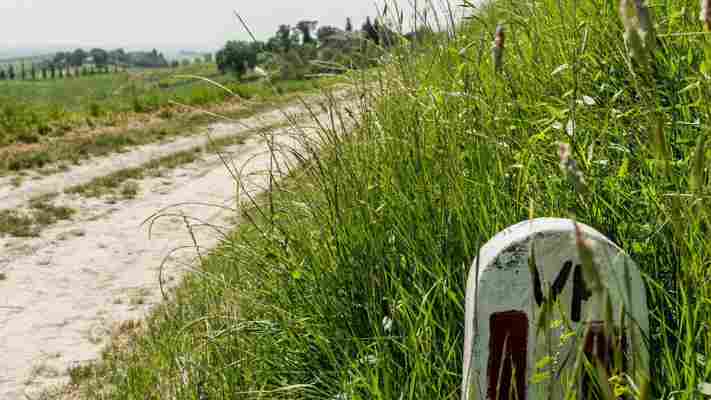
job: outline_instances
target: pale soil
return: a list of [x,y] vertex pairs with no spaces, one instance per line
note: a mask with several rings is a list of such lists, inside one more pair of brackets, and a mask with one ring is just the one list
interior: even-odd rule
[[[212,224],[225,233],[232,227],[236,211],[218,207],[238,208],[245,200],[245,191],[255,194],[267,189],[270,164],[274,165],[264,136],[254,134],[243,143],[224,150],[238,172],[243,186],[238,185],[217,156],[212,154],[196,162],[138,182],[141,190],[134,200],[87,199],[76,195],[60,195],[55,202],[79,210],[74,218],[45,229],[40,237],[30,239],[0,238],[0,271],[5,277],[0,283],[0,400],[35,399],[46,388],[67,383],[69,368],[98,358],[111,332],[122,322],[143,318],[162,299],[159,278],[160,264],[170,255],[170,261],[163,270],[163,282],[166,287],[174,286],[183,274],[195,266],[196,253],[183,216],[189,216],[199,245],[207,249],[219,243],[221,235],[218,231],[200,224]],[[35,196],[59,192],[64,189],[125,168],[136,167],[150,160],[206,143],[205,135],[177,139],[171,143],[147,145],[125,153],[91,160],[66,172],[24,182],[19,188],[9,187],[9,178],[0,179],[0,208],[15,208]],[[291,149],[303,150],[304,143],[318,143],[314,120],[302,119],[296,126],[273,129],[275,146],[276,176],[281,176],[295,161]],[[243,134],[253,128],[286,122],[285,112],[293,115],[305,112],[301,105],[292,105],[281,111],[274,111],[233,123],[217,123],[208,128],[214,138]],[[150,238],[143,222],[153,214],[174,205],[179,205],[169,210],[170,216],[157,221]],[[328,115],[317,106],[321,122],[328,123]],[[214,206],[189,204],[185,202],[209,203]],[[312,97],[310,104],[321,101]],[[172,250],[185,247],[177,253]]]

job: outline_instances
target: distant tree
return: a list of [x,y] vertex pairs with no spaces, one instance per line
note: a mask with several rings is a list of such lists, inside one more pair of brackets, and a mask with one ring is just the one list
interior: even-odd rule
[[396,41],[396,36],[395,32],[390,29],[387,25],[383,24],[379,18],[375,19],[374,27],[378,40],[375,42],[387,47],[394,45]]
[[348,17],[346,22],[345,29],[346,32],[351,32],[353,31],[353,27],[352,22],[350,17]]
[[212,63],[213,61],[213,54],[211,53],[207,53],[203,56],[205,64],[206,63]]
[[21,73],[21,78],[22,80],[26,80],[26,75],[25,62],[23,59],[21,62],[21,70],[20,75]]
[[109,63],[115,65],[119,65],[128,63],[129,61],[128,57],[124,49],[120,48],[119,49],[115,49],[110,51],[108,54]]
[[11,64],[9,65],[11,66],[7,67],[7,79],[14,80],[15,78],[15,66]]
[[408,33],[403,36],[412,43],[420,44],[424,42],[428,38],[432,37],[435,33],[429,27],[424,26],[416,30]]
[[59,52],[54,55],[54,56],[52,61],[57,65],[64,65],[68,64],[71,56],[71,53],[65,52]]
[[371,23],[370,18],[368,17],[362,27],[362,31],[367,39],[377,44],[380,44],[384,46],[390,46],[394,44],[396,40],[396,34],[385,24],[381,23],[380,19],[376,18],[374,23]]
[[7,77],[6,73],[4,69],[0,69],[0,80],[6,80],[7,78]]
[[290,51],[294,47],[298,46],[298,37],[294,35],[291,26],[283,24],[279,26],[275,36],[270,39],[267,43],[265,47],[267,51],[280,53],[284,53]]
[[94,64],[98,67],[103,67],[109,63],[109,53],[103,49],[97,48],[93,48],[95,49],[90,50],[89,55],[94,59]]
[[316,34],[318,41],[322,43],[329,37],[342,32],[339,28],[331,26],[326,25],[319,28]]
[[367,17],[361,29],[367,39],[375,43],[379,43],[379,39],[378,34],[375,28],[370,19],[370,17]]
[[189,59],[183,59],[181,63],[183,67],[184,66],[188,66],[191,65],[191,60]]
[[43,80],[47,79],[47,68],[43,66],[42,68],[41,66],[41,79]]
[[289,42],[292,30],[290,26],[283,24],[279,26],[277,31],[276,36],[280,41],[283,44],[288,44]]
[[147,68],[155,68],[168,67],[170,64],[165,58],[163,54],[158,52],[155,48],[150,52],[134,52],[128,53],[126,58],[127,62],[121,64],[124,65],[130,65],[138,67]]
[[56,67],[55,63],[50,63],[49,65],[50,77],[51,79],[55,79],[56,75]]
[[76,49],[69,57],[69,64],[76,67],[81,67],[88,56],[88,55],[84,50],[80,49]]
[[216,61],[219,69],[222,73],[233,72],[240,78],[248,69],[253,68],[257,65],[258,57],[259,53],[263,51],[264,45],[260,42],[228,41],[224,48],[219,51],[216,56]]
[[60,79],[64,78],[64,69],[60,67],[58,70],[58,76]]
[[36,67],[34,63],[31,64],[30,75],[32,80],[36,80]]
[[312,21],[304,20],[297,23],[296,28],[301,34],[302,41],[303,45],[315,43],[315,39],[313,36],[313,32],[318,24],[318,21]]
[[174,68],[178,68],[180,66],[180,62],[176,60],[173,60],[171,63],[171,67]]

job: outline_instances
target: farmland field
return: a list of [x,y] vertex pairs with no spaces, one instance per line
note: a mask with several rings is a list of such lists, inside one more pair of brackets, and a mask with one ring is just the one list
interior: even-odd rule
[[[209,88],[193,79],[189,81],[170,78],[176,74],[194,74],[210,76],[217,74],[216,68],[213,64],[190,67],[178,70],[164,69],[154,71],[142,70],[52,80],[48,79],[32,81],[0,81],[0,145],[12,144],[17,140],[34,141],[34,134],[60,134],[64,131],[87,123],[87,118],[92,118],[109,124],[117,114],[133,112],[143,112],[158,108],[173,99],[191,104],[203,104],[224,98],[219,89]],[[222,81],[230,81],[227,77]]]
[[[67,160],[76,162],[78,156],[97,155],[120,149],[122,143],[128,145],[142,144],[174,135],[183,134],[192,126],[206,123],[208,118],[204,115],[186,114],[177,112],[182,106],[204,108],[227,102],[233,105],[232,116],[241,115],[285,99],[285,93],[309,91],[330,80],[268,82],[262,81],[243,82],[230,74],[220,74],[215,64],[202,63],[173,69],[132,69],[121,72],[68,78],[27,81],[0,81],[0,153],[6,154],[0,158],[0,171],[14,171],[43,166],[53,162]],[[83,137],[77,145],[76,135]],[[103,139],[93,140],[98,133]],[[104,142],[110,142],[108,146],[100,146]],[[220,88],[215,83],[225,86]]]

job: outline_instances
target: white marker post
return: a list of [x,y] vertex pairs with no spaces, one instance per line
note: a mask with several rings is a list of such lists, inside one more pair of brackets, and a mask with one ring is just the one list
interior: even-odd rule
[[[645,342],[648,332],[648,310],[644,285],[637,266],[623,251],[596,230],[578,223],[582,236],[592,245],[594,265],[611,301],[611,307],[606,309],[604,296],[592,293],[576,243],[576,229],[573,220],[542,218],[520,223],[501,232],[483,246],[469,273],[466,296],[464,359],[462,400],[517,400],[560,399],[571,380],[578,382],[578,399],[586,398],[588,381],[575,376],[581,370],[575,368],[581,344],[588,359],[596,356],[606,367],[611,364],[611,348],[622,349],[626,352],[625,367],[628,373],[647,375],[649,358]],[[552,305],[546,324],[548,328],[537,331],[536,325],[542,309],[547,305]],[[614,328],[605,327],[605,310],[611,309]],[[535,252],[535,269],[530,264],[532,247]]]

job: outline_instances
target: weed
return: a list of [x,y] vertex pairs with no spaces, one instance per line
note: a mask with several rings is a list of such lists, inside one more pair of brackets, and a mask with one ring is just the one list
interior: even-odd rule
[[70,384],[75,385],[79,385],[84,381],[94,376],[96,372],[97,367],[91,363],[85,364],[80,364],[73,367],[69,369]]
[[11,184],[15,187],[20,187],[22,184],[25,178],[19,175],[15,175],[11,180]]
[[132,182],[127,182],[122,186],[121,191],[120,193],[123,198],[128,199],[132,199],[136,197],[140,189],[140,187],[137,182],[130,181]]
[[103,115],[103,111],[100,104],[99,104],[95,102],[91,102],[89,108],[89,114],[91,117],[98,118],[102,116]]
[[37,232],[34,228],[34,220],[30,217],[13,210],[0,210],[0,234],[5,234],[17,237],[29,237],[36,236]]
[[29,210],[0,210],[0,234],[5,234],[17,237],[30,237],[37,236],[42,229],[59,221],[70,219],[75,212],[75,210],[68,207],[60,206],[55,206],[51,202],[54,196],[49,195],[36,198],[29,201]]

